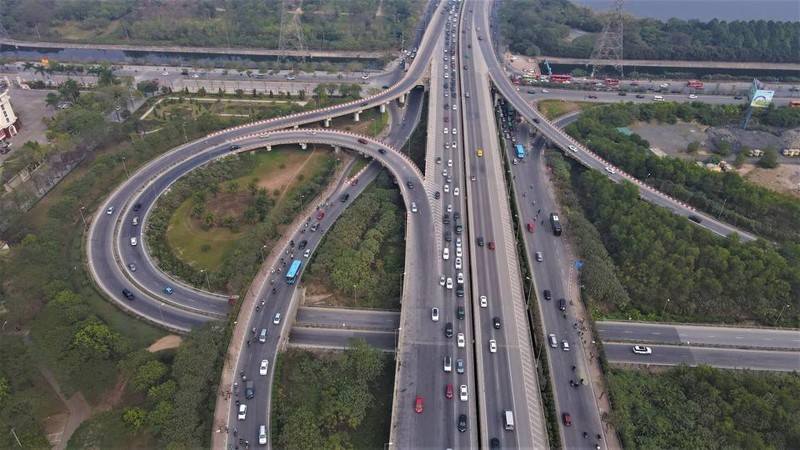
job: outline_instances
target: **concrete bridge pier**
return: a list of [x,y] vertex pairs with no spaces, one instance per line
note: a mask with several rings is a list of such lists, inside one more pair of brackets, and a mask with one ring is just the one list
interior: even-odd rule
[[306,150],[307,148],[307,143],[299,143],[300,146],[302,150]]
[[324,120],[324,124],[325,128],[330,128],[331,124],[331,118],[327,118]]
[[354,114],[354,120],[355,122],[359,122],[360,120],[360,114],[364,111],[359,111],[355,113]]
[[334,146],[334,153],[337,154],[341,152],[341,147],[339,146]]
[[380,104],[380,106],[379,110],[381,114],[387,113],[386,112],[386,104]]
[[265,147],[268,152],[270,152],[272,150],[272,146],[270,145],[266,145]]
[[399,103],[402,103],[400,104],[405,105],[407,100],[407,93],[403,93],[399,98]]

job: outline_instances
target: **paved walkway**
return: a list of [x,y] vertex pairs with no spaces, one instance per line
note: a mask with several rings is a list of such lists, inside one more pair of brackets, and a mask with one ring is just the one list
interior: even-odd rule
[[66,422],[61,430],[53,433],[48,433],[48,439],[53,446],[53,450],[64,450],[71,436],[84,421],[91,417],[92,413],[92,407],[84,398],[80,392],[78,392],[68,399],[63,394],[52,372],[44,368],[40,368],[40,372],[68,410]]

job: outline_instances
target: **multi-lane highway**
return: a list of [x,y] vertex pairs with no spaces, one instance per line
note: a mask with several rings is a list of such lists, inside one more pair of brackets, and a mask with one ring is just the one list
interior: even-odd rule
[[800,350],[800,331],[788,329],[749,328],[703,325],[607,321],[597,322],[595,326],[600,337],[605,341],[621,341],[635,343],[656,343],[682,345],[696,345],[760,349]]

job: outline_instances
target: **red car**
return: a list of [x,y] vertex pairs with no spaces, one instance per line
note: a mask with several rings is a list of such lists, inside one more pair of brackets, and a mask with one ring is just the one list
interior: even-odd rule
[[495,250],[495,243],[493,241],[489,241],[491,242],[488,242],[488,248],[491,250]]
[[356,186],[357,185],[359,180],[356,178],[352,180],[351,184],[352,186]]
[[417,413],[421,413],[423,410],[423,400],[421,396],[417,396],[415,404],[415,410]]
[[358,142],[362,144],[366,144],[368,143],[366,139],[360,138],[359,137]]
[[565,426],[571,426],[572,422],[571,415],[567,412],[566,412],[562,414],[562,416],[563,422]]
[[529,222],[527,225],[527,228],[530,233],[533,233],[534,231],[534,224],[533,222]]
[[321,220],[323,219],[325,214],[324,211],[320,210],[316,216],[317,220]]
[[451,399],[452,399],[453,395],[453,389],[452,385],[448,384],[446,387],[446,393],[445,391],[446,398]]

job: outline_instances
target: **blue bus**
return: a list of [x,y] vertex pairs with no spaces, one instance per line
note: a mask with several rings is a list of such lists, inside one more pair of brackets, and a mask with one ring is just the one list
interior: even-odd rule
[[516,148],[517,158],[522,159],[524,158],[525,154],[524,148],[522,145],[518,144],[517,143]]
[[301,260],[293,260],[289,268],[286,273],[286,280],[287,284],[294,284],[298,278],[302,262]]

